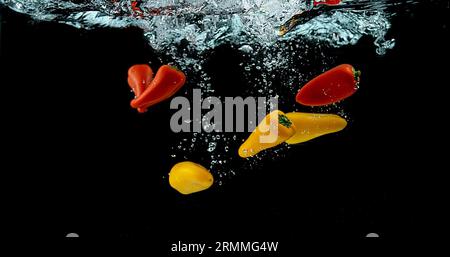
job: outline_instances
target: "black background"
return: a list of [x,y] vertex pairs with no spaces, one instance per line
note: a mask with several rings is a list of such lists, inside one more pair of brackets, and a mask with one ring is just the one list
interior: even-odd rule
[[[156,66],[161,65],[138,29],[100,29],[86,31],[59,24],[35,21],[7,9],[1,8],[1,78],[2,173],[14,176],[5,183],[15,182],[5,195],[17,212],[13,225],[17,236],[27,235],[32,231],[42,237],[63,239],[68,232],[80,233],[81,239],[110,240],[147,240],[153,250],[167,252],[170,243],[180,240],[200,241],[205,240],[279,240],[285,252],[296,247],[295,241],[304,238],[337,238],[360,239],[370,232],[377,232],[385,239],[419,236],[426,183],[422,176],[435,170],[433,157],[423,157],[432,148],[431,143],[440,133],[431,127],[437,122],[436,113],[444,102],[442,88],[449,84],[446,80],[448,49],[448,2],[428,1],[406,10],[399,9],[389,36],[396,38],[396,47],[383,56],[376,56],[371,38],[364,38],[356,45],[328,51],[338,57],[338,63],[352,63],[363,71],[363,83],[358,93],[342,104],[353,120],[344,132],[319,139],[291,149],[286,158],[266,162],[262,168],[243,172],[221,186],[216,186],[207,191],[185,197],[175,192],[162,177],[167,174],[174,162],[168,158],[170,138],[168,102],[156,106],[147,114],[139,115],[128,106],[132,96],[126,83],[126,73],[129,66],[150,61]],[[228,76],[239,63],[236,50],[222,46],[211,57],[209,70],[222,96],[238,96],[246,85],[236,72]]]

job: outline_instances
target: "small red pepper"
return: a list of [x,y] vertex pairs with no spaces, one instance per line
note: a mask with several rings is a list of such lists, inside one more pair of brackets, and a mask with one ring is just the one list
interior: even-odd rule
[[139,4],[138,0],[131,0],[131,8],[134,13],[134,15],[138,16],[139,17],[143,17],[143,11],[140,7],[140,2]]
[[[146,64],[139,64],[137,65],[133,65],[128,71],[128,83],[130,87],[133,91],[136,97],[139,97],[149,85],[153,78],[153,72],[150,66]],[[141,113],[145,112],[145,109],[139,108],[138,107],[138,111]]]
[[144,111],[151,106],[167,99],[174,95],[185,83],[186,79],[184,73],[174,67],[168,65],[164,65],[159,68],[154,78],[150,83],[147,88],[145,88],[144,92],[131,101],[131,106],[134,108],[140,109],[140,112]]
[[301,104],[308,106],[322,106],[338,102],[354,94],[358,88],[360,77],[360,72],[355,70],[350,64],[342,64],[316,77],[301,88],[296,96],[296,101]]
[[337,5],[341,3],[341,0],[311,0],[313,1],[313,5],[314,7],[320,5],[324,4],[325,5]]
[[139,97],[144,91],[153,79],[153,72],[150,66],[146,64],[137,64],[139,65],[134,65],[128,69],[128,84],[135,94],[136,97]]

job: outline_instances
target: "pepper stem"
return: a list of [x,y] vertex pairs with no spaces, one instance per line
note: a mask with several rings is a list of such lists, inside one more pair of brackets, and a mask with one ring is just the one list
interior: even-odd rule
[[355,88],[359,88],[360,79],[361,73],[361,71],[357,70],[356,71],[353,67],[353,73],[356,84],[355,82]]
[[279,114],[278,119],[280,124],[288,128],[290,128],[292,125],[292,123],[287,116],[283,115],[284,114]]
[[172,65],[169,65],[170,68],[176,70],[176,71],[180,71],[181,70],[177,67]]

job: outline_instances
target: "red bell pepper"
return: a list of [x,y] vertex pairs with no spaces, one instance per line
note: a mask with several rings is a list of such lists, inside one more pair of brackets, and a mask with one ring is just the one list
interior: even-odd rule
[[343,64],[329,70],[310,81],[300,89],[296,96],[296,101],[301,104],[309,106],[322,106],[338,102],[354,94],[358,88],[360,77],[360,72],[355,70],[350,64]]
[[154,78],[147,87],[144,92],[131,101],[131,106],[134,108],[140,109],[140,112],[144,112],[147,108],[151,106],[167,99],[174,95],[181,87],[185,84],[186,80],[184,73],[174,67],[168,65],[164,65],[159,68]]

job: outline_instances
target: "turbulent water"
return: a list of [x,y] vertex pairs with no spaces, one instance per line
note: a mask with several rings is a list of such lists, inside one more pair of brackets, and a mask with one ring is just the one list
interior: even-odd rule
[[[294,15],[307,10],[306,0],[230,0],[226,1],[206,0],[33,0],[0,0],[0,3],[18,12],[27,14],[38,20],[54,21],[85,29],[94,29],[98,27],[109,27],[122,28],[132,26],[141,28],[150,45],[161,54],[163,62],[169,62],[178,66],[186,72],[194,86],[202,88],[205,96],[214,94],[214,86],[209,75],[205,70],[205,54],[224,44],[230,44],[245,57],[240,65],[243,74],[248,80],[249,85],[247,94],[255,96],[273,96],[280,93],[280,102],[285,111],[295,111],[295,104],[284,99],[286,94],[292,96],[298,88],[291,85],[305,82],[305,78],[312,78],[310,74],[294,63],[294,58],[300,59],[313,50],[318,57],[319,63],[311,64],[312,68],[321,67],[313,73],[317,74],[335,65],[332,56],[325,56],[319,47],[333,48],[357,43],[360,38],[366,35],[372,36],[376,52],[381,55],[395,46],[395,38],[385,38],[391,25],[389,20],[396,13],[391,9],[400,5],[414,4],[414,1],[388,0],[345,0],[336,8],[330,8],[311,16],[284,36],[278,34],[279,27]],[[235,164],[234,158],[237,154],[236,144],[246,136],[223,133],[187,133],[178,135],[170,154],[175,160],[190,159],[189,153],[196,151],[205,152],[203,163],[216,173],[219,178],[231,174],[236,170],[255,165],[265,154],[244,163]],[[270,152],[278,156],[285,152],[286,146]],[[345,115],[338,107],[331,107],[332,111]],[[305,59],[302,63],[307,67],[310,61]],[[279,88],[273,89],[276,81]]]
[[270,45],[279,40],[286,40],[306,38],[319,39],[328,43],[333,46],[337,46],[355,43],[362,35],[370,35],[374,37],[380,54],[393,46],[393,40],[383,38],[390,26],[389,19],[391,13],[385,12],[387,8],[405,1],[388,1],[384,0],[368,1],[344,0],[342,6],[322,14],[306,23],[299,26],[289,36],[280,38],[277,32],[279,26],[294,15],[306,9],[305,0],[237,0],[233,1],[197,0],[161,0],[157,1],[149,0],[136,1],[132,0],[93,0],[89,1],[75,0],[0,0],[1,3],[16,11],[30,15],[34,18],[42,20],[53,20],[82,28],[93,28],[97,26],[119,27],[136,26],[143,29],[152,47],[160,50],[172,46],[182,40],[186,40],[194,46],[197,50],[201,51],[215,47],[226,42],[240,44],[257,42],[262,45]]

